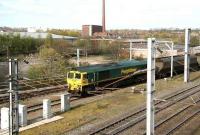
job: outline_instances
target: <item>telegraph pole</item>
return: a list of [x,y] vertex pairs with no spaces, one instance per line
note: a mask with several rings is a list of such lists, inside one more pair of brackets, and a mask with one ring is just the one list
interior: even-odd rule
[[148,39],[148,48],[147,69],[147,104],[146,102],[147,111],[146,130],[147,135],[154,135],[154,110],[155,112],[154,103],[154,99],[155,83],[155,55],[156,57],[155,48],[155,39],[149,38]]
[[184,82],[186,82],[186,84],[189,80],[189,76],[190,62],[190,55],[189,51],[190,45],[190,37],[191,29],[187,28],[185,31],[185,51],[184,56],[185,54],[184,67]]

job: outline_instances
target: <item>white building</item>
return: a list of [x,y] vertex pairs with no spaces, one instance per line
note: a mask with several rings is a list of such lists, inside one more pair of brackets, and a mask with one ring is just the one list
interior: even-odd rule
[[[0,33],[0,34],[4,34],[7,35],[9,34],[18,35],[19,33],[20,37],[25,37],[38,38],[43,39],[47,38],[47,37],[50,33],[35,32],[4,32]],[[77,40],[77,37],[67,36],[52,34],[51,33],[52,39],[57,40],[62,39],[68,41],[72,43]]]
[[28,29],[27,27],[27,32],[36,32],[37,30],[37,29],[33,27],[29,27]]

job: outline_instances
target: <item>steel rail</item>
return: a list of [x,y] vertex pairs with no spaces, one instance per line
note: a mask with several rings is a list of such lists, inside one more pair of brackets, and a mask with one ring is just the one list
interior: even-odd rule
[[[193,104],[189,104],[191,105],[188,105],[183,108],[177,112],[171,115],[165,119],[159,122],[155,125],[155,129],[159,128],[159,127],[167,122],[180,114],[188,109],[191,109],[189,108],[196,106]],[[197,100],[196,103],[200,102],[200,100]],[[146,135],[146,132],[144,132],[143,135]]]
[[[21,99],[28,99],[26,98],[37,96],[42,94],[43,95],[48,93],[52,93],[60,91],[64,91],[67,89],[63,87],[67,86],[65,85],[57,87],[56,86],[54,87],[49,87],[45,89],[44,88],[32,89],[34,90],[19,91],[20,100]],[[3,103],[7,102],[7,101],[9,97],[7,92],[6,94],[2,94],[0,95],[0,99],[1,103]]]
[[[39,79],[33,80],[20,80],[18,81],[20,86],[19,85],[20,89],[26,89],[27,87],[34,88],[41,88],[40,85],[50,86],[55,83],[58,84],[59,81],[59,85],[61,83],[65,83],[64,78],[53,78],[51,79],[47,79],[49,80],[44,79],[40,80]],[[4,82],[5,85],[1,86],[0,84],[0,89],[1,87],[5,88],[8,88],[8,82]]]
[[[126,124],[123,125],[109,132],[108,134],[111,135],[117,134],[123,131],[128,128],[137,124],[146,119],[146,114],[142,115],[141,118],[140,116],[138,120],[134,121],[131,120],[131,121]],[[170,104],[165,105],[161,108],[155,111],[155,115],[156,114],[162,111],[175,104],[183,100],[196,93],[200,91],[200,89],[196,90],[198,91],[192,92],[189,94],[182,97],[175,101],[168,103]]]
[[[156,111],[156,113],[157,113],[163,110],[168,107],[173,105],[178,102],[179,102],[184,99],[191,95],[192,95],[200,91],[200,89],[193,92],[190,91],[190,90],[194,89],[195,91],[195,87],[196,88],[200,86],[199,84],[197,85],[196,85],[190,88],[186,89],[184,89],[184,90],[168,96],[168,97],[164,99],[167,100],[168,100],[184,93],[185,92],[189,91],[188,95],[187,92],[185,96],[183,96],[177,100],[174,101],[162,108]],[[145,109],[147,108],[144,108],[140,109],[140,110],[133,113],[129,115],[124,118],[122,118],[116,121],[111,123],[111,124],[106,125],[97,130],[90,133],[90,135],[93,135],[101,132],[111,127],[132,117],[135,117],[135,115],[139,114],[147,110]],[[131,126],[135,125],[140,122],[144,120],[146,118],[146,114],[141,114],[141,116],[140,116],[135,119],[135,118],[121,126],[110,132],[107,134],[116,134],[130,127]],[[163,102],[161,101],[159,101],[155,104],[157,105]]]
[[166,133],[165,134],[165,135],[169,135],[176,131],[177,130],[187,122],[197,115],[198,114],[200,113],[200,110],[197,110],[197,111],[193,113],[193,114],[186,118],[181,122],[173,128]]

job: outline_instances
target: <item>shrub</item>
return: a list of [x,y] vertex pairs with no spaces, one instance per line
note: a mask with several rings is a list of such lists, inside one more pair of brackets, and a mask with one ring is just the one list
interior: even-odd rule
[[42,76],[46,76],[46,70],[47,72],[46,68],[47,69],[45,66],[39,65],[33,65],[35,66],[31,66],[28,71],[28,78],[33,79],[41,78]]

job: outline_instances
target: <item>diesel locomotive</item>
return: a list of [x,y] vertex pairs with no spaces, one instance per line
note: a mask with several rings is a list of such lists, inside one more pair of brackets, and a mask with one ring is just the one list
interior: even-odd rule
[[[129,81],[137,82],[138,81],[143,80],[143,82],[146,78],[146,72],[137,72],[140,71],[144,71],[147,67],[147,61],[145,60],[137,61],[139,60],[129,60],[127,61],[122,61],[114,63],[104,64],[100,64],[88,66],[78,67],[74,68],[68,73],[67,77],[68,91],[71,93],[79,93],[83,95],[87,94],[88,90],[89,91],[95,90],[96,87],[99,87],[106,84],[131,74],[135,74],[130,77],[129,77],[124,81],[118,83],[125,83]],[[170,65],[171,61],[169,57],[164,57],[166,58],[160,58],[156,60],[156,77],[163,77],[169,75],[171,66]],[[175,57],[174,58],[174,73],[178,74],[179,73],[183,72],[184,68],[184,57],[182,56],[177,56]],[[195,69],[199,67],[196,56],[191,56],[190,61],[190,66]]]

